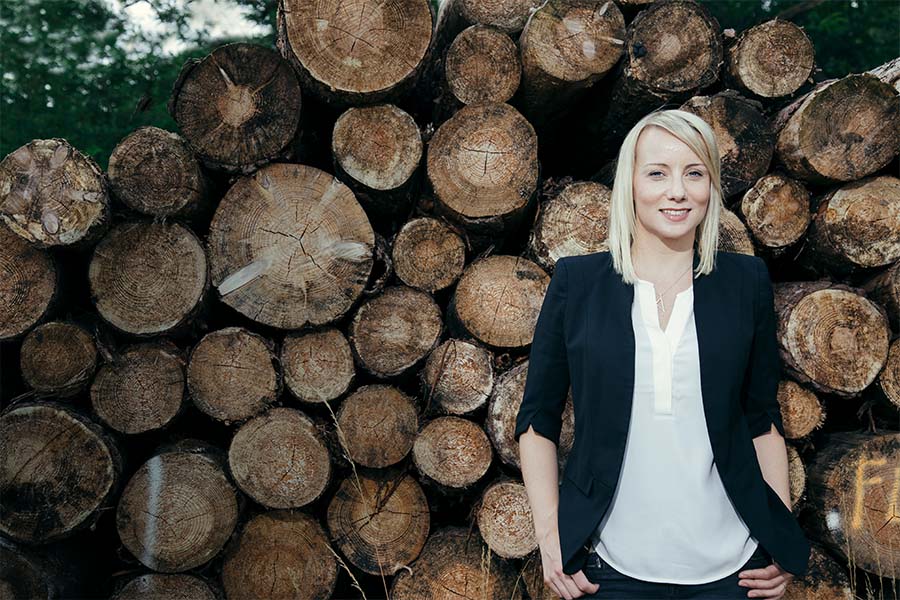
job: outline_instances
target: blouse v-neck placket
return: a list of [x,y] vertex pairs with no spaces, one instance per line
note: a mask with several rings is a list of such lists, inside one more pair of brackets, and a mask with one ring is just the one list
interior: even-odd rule
[[674,357],[689,316],[688,306],[693,294],[693,286],[676,294],[670,317],[665,330],[661,328],[657,311],[655,287],[652,282],[638,279],[640,313],[651,343],[654,387],[654,414],[673,415],[672,386]]

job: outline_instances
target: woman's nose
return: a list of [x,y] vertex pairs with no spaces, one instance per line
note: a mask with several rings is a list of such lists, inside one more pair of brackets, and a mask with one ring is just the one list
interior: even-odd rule
[[671,183],[668,191],[668,195],[670,199],[676,200],[680,200],[685,198],[685,189],[683,184],[679,178],[671,178],[672,183]]

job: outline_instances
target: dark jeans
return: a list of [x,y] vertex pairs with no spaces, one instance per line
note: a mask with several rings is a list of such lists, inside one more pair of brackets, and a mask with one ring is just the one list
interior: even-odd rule
[[695,599],[735,600],[748,598],[747,593],[752,589],[738,585],[738,573],[746,569],[764,568],[772,563],[771,556],[760,546],[742,567],[730,575],[709,583],[692,585],[649,582],[632,578],[617,571],[593,551],[589,554],[583,572],[591,583],[600,584],[596,594],[580,596],[586,598],[617,600]]

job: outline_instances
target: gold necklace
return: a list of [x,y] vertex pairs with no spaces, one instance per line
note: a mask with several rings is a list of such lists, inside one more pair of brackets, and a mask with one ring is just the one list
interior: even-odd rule
[[692,266],[692,263],[660,294],[656,294],[656,303],[661,309],[664,314],[666,310],[665,304],[663,299],[663,295],[669,291],[683,276]]

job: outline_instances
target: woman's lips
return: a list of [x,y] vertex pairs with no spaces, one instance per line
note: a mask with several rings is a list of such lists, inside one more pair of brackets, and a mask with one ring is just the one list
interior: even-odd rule
[[691,209],[660,209],[660,211],[669,221],[674,222],[679,222],[685,220],[690,210]]

